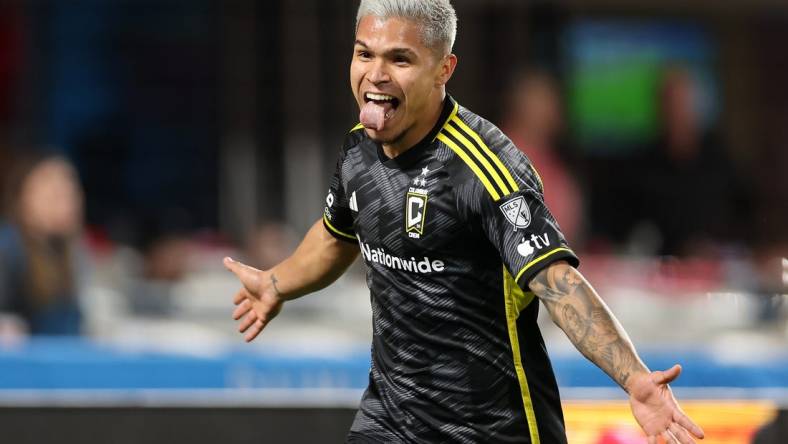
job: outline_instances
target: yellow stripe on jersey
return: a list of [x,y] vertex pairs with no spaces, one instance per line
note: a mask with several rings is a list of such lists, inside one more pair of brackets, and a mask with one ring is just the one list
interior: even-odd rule
[[490,157],[501,172],[502,172],[512,191],[518,191],[519,189],[517,184],[511,174],[498,157],[498,156],[493,153],[478,134],[469,127],[457,116],[453,116],[450,120],[454,122],[465,132],[476,141],[479,147]]
[[570,249],[563,247],[559,247],[548,252],[536,258],[525,265],[517,274],[514,281],[519,281],[519,278],[529,269],[541,261],[557,253],[564,251],[572,253]]
[[534,294],[530,292],[526,294],[517,284],[504,265],[503,270],[503,282],[507,328],[512,351],[513,359],[526,417],[531,444],[540,444],[540,438],[537,423],[527,379],[523,366],[516,321],[520,313],[526,306],[534,300]]
[[446,125],[443,130],[448,132],[464,146],[477,160],[488,174],[495,182],[503,193],[504,196],[509,194],[514,190],[509,190],[500,176],[489,162],[476,147],[469,141],[465,135],[450,125]]
[[459,106],[457,102],[455,102],[454,105],[453,109],[448,118],[444,123],[444,127],[446,127],[449,121],[456,117],[459,109]]
[[333,232],[343,237],[355,240],[358,238],[354,235],[346,233],[342,231],[341,231],[332,225],[325,214],[323,216],[323,220],[326,226]]
[[539,186],[541,192],[544,192],[544,185],[542,181],[541,177],[537,170],[533,164],[530,165],[530,166],[538,182]]
[[485,187],[490,194],[494,201],[500,200],[501,196],[493,185],[479,167],[476,162],[473,161],[469,155],[447,136],[441,132],[439,132],[437,138],[455,152],[471,169],[482,182]]
[[352,128],[349,132],[353,132],[360,129],[363,129],[364,127],[362,123],[358,123],[357,125]]
[[[450,120],[457,114],[459,106],[457,102],[455,100],[453,108],[449,116],[446,120],[443,125],[443,128],[445,128]],[[433,138],[433,141],[438,138],[439,134],[435,134],[437,135]]]

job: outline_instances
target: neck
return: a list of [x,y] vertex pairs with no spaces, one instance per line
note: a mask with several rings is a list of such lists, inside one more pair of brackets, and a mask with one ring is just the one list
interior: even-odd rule
[[427,106],[422,118],[420,118],[397,140],[390,143],[383,143],[382,148],[387,157],[392,158],[399,156],[413,147],[421,141],[434,127],[440,117],[443,108],[443,104],[446,95],[445,90],[441,90],[436,96],[436,100],[431,100]]

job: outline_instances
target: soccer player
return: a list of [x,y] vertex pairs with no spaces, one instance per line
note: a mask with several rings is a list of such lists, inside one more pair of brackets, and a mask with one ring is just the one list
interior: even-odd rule
[[543,202],[543,185],[529,161],[497,127],[458,104],[445,90],[458,61],[451,51],[456,32],[456,15],[448,0],[362,0],[357,15],[356,35],[349,82],[360,109],[360,123],[347,134],[326,199],[322,219],[314,224],[292,256],[268,270],[258,270],[227,258],[224,265],[238,276],[243,286],[235,296],[234,318],[249,342],[281,311],[283,303],[331,284],[361,254],[366,265],[373,315],[372,361],[368,385],[347,441],[361,443],[511,442],[566,443],[566,439],[557,384],[536,321],[540,301],[578,349],[627,391],[633,413],[652,444],[661,436],[669,443],[690,443],[704,434],[680,409],[667,384],[680,374],[680,367],[651,372],[639,358],[628,337],[600,297],[577,270],[578,261]]

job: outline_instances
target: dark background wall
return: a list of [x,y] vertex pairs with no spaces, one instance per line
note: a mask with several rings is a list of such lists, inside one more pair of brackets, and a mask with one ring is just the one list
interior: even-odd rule
[[355,414],[355,409],[326,408],[0,408],[0,426],[3,442],[19,444],[38,444],[48,442],[117,444],[131,444],[220,443],[224,444],[301,443],[339,443],[343,442]]
[[[346,80],[357,3],[344,0],[291,2],[142,0],[61,2],[50,0],[4,2],[0,88],[0,129],[5,146],[43,144],[59,147],[75,159],[88,191],[88,222],[106,227],[117,240],[140,243],[152,232],[219,228],[235,236],[260,219],[285,219],[303,229],[317,206],[343,135],[358,117]],[[463,104],[494,121],[501,121],[510,73],[523,64],[546,66],[564,81],[571,68],[566,57],[566,29],[577,19],[677,21],[705,29],[714,45],[721,108],[718,127],[745,174],[772,166],[788,139],[780,124],[788,114],[787,57],[780,43],[788,40],[788,9],[783,2],[632,2],[601,1],[571,2],[468,1],[455,1],[460,21],[456,48],[461,62],[449,89]],[[786,188],[759,174],[752,182],[761,189]],[[599,177],[607,174],[605,161],[590,166]]]

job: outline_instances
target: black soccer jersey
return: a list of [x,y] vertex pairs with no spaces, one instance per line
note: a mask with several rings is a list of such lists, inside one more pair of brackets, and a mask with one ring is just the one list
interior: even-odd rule
[[358,243],[367,268],[367,283],[370,289],[373,318],[372,360],[369,383],[348,438],[362,442],[499,442],[562,443],[566,441],[557,384],[537,324],[538,305],[527,283],[539,271],[554,261],[565,260],[576,266],[578,262],[543,201],[541,180],[529,161],[497,127],[464,108],[447,96],[440,119],[433,130],[416,146],[390,160],[379,145],[368,138],[360,124],[347,135],[326,200],[323,218],[326,229],[339,239]]

